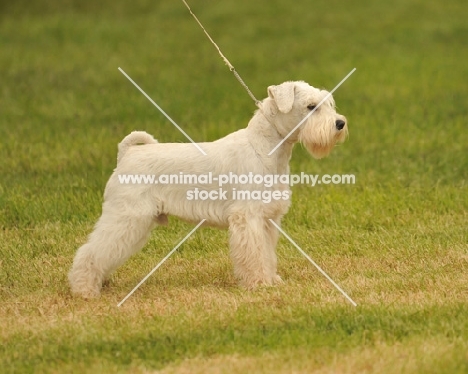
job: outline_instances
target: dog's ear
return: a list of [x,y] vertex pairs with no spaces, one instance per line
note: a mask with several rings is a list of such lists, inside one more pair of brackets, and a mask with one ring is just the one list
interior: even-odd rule
[[268,86],[268,93],[269,97],[273,99],[276,103],[280,112],[287,113],[291,111],[294,101],[294,94],[295,82],[286,82],[276,86]]

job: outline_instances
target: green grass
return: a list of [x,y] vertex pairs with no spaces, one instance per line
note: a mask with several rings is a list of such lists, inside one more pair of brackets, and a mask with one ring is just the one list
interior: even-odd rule
[[413,0],[392,2],[284,1],[199,1],[189,3],[256,96],[263,98],[269,85],[301,79],[331,90],[354,66],[358,70],[334,95],[340,111],[349,118],[350,138],[326,159],[314,161],[300,145],[295,148],[291,165],[292,173],[356,174],[355,186],[294,186],[292,206],[283,223],[284,230],[360,304],[355,309],[283,238],[278,245],[279,271],[286,283],[282,286],[247,292],[237,286],[228,256],[227,232],[201,228],[120,309],[115,306],[192,228],[171,217],[169,226],[155,230],[148,245],[115,273],[97,302],[71,298],[66,277],[76,249],[84,242],[100,213],[103,188],[115,165],[117,143],[132,129],[146,130],[163,142],[181,142],[186,140],[116,69],[120,66],[197,141],[211,141],[245,126],[256,108],[179,1],[22,1],[0,3],[0,300],[0,369],[6,373],[50,372],[213,373],[279,372],[362,373],[468,373],[468,228],[468,132],[466,128],[468,87],[466,3],[461,0],[446,2]]

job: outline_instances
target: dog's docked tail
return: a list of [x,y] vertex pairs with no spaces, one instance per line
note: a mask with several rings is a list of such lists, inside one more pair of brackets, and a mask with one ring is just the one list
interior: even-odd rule
[[118,164],[130,147],[139,144],[153,144],[158,142],[153,136],[143,131],[133,131],[128,135],[119,143],[118,148],[117,162]]

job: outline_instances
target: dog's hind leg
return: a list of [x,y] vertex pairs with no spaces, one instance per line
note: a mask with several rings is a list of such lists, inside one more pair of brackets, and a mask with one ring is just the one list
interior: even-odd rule
[[276,261],[275,246],[277,241],[278,235],[276,230],[272,230],[271,223],[268,219],[253,212],[239,212],[231,215],[229,222],[231,257],[233,262],[235,276],[239,278],[242,285],[248,288],[253,288],[259,285],[271,285],[279,281],[276,273]]
[[103,281],[113,271],[122,264],[132,255],[141,249],[148,240],[151,230],[156,226],[157,222],[153,216],[147,215],[122,215],[112,207],[103,205],[103,213],[96,225],[94,230],[88,238],[88,242],[78,249],[69,276],[72,293],[80,295],[85,298],[92,298],[99,297]]
[[[269,221],[265,229],[266,231],[266,237],[269,242],[267,255],[269,266],[270,274],[273,274],[272,283],[279,284],[283,283],[282,279],[277,273],[277,261],[276,248],[279,236],[278,229]],[[281,220],[282,219],[278,218],[274,220],[276,224],[280,225]]]

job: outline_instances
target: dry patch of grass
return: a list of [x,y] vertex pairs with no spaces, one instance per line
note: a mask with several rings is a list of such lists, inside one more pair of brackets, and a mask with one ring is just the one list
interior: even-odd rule
[[468,343],[462,340],[454,341],[441,337],[437,339],[411,339],[393,344],[377,341],[370,347],[352,349],[344,354],[339,354],[328,348],[313,350],[302,348],[295,350],[288,350],[280,352],[266,353],[256,356],[226,355],[216,355],[212,357],[197,357],[184,360],[179,363],[170,365],[162,370],[154,371],[145,371],[146,374],[152,373],[163,374],[209,374],[280,373],[341,374],[353,374],[357,373],[368,374],[380,373],[385,374],[399,373],[404,374],[411,374],[440,372],[461,373],[468,367],[467,362],[462,357],[454,357],[454,351],[459,353],[466,352]]

